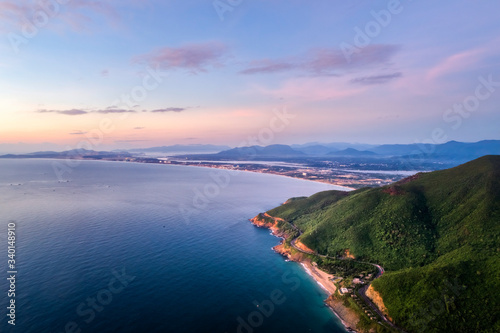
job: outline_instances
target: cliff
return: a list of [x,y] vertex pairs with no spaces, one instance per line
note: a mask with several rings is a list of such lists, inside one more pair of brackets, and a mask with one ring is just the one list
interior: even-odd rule
[[388,319],[392,321],[392,318],[389,317],[387,309],[379,292],[375,291],[372,285],[370,285],[366,291],[366,295],[378,308]]

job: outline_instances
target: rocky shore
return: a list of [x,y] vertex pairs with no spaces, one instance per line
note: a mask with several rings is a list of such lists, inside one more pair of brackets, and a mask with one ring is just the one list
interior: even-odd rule
[[[266,213],[261,213],[250,220],[255,226],[270,229],[273,235],[282,239],[281,243],[272,248],[274,251],[284,256],[289,260],[300,263],[304,269],[327,293],[329,297],[325,300],[325,304],[329,306],[345,327],[351,332],[356,330],[359,319],[359,315],[353,310],[345,306],[342,301],[337,299],[333,296],[337,288],[333,282],[334,276],[318,268],[316,264],[311,261],[310,255],[295,250],[286,244],[286,240],[289,240],[289,235],[279,229],[278,224],[283,219],[273,217]],[[310,250],[299,242],[296,242],[309,250]]]

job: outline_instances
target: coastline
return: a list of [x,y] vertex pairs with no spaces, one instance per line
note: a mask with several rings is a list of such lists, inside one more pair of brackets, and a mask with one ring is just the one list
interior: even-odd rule
[[299,262],[308,275],[312,277],[320,287],[328,293],[328,297],[335,293],[337,289],[331,280],[334,276],[316,267],[309,261],[302,261],[304,262]]
[[250,220],[256,227],[269,229],[272,235],[281,239],[280,243],[271,249],[291,261],[296,262],[301,265],[304,270],[325,292],[328,296],[324,301],[325,305],[331,309],[335,317],[337,317],[348,333],[349,332],[357,332],[357,324],[359,320],[359,316],[351,309],[343,305],[341,301],[334,299],[333,296],[337,290],[337,288],[332,280],[335,276],[324,271],[317,267],[307,256],[302,253],[296,253],[294,254],[288,249],[284,245],[288,235],[279,230],[276,224],[279,218],[274,218],[265,213],[265,217],[274,219],[274,223],[259,219],[260,214]]
[[[85,161],[107,162],[126,163],[132,163],[154,165],[167,165],[177,167],[185,167],[202,168],[224,170],[228,172],[232,172],[236,173],[243,172],[256,174],[260,174],[278,176],[301,181],[311,182],[325,184],[337,187],[335,190],[342,191],[352,191],[357,189],[355,188],[338,184],[333,182],[319,179],[315,179],[296,177],[286,175],[274,172],[257,171],[249,170],[234,170],[210,166],[210,165],[183,164],[165,163],[147,163],[139,161],[113,160],[105,159],[69,159],[72,160],[77,160],[78,162]],[[25,159],[54,160],[67,161],[69,158],[54,158],[45,157],[41,158],[14,158],[17,159]],[[4,158],[7,159],[15,159],[13,158]]]
[[339,320],[348,332],[356,332],[358,320],[359,322],[359,317],[350,309],[344,306],[341,301],[336,300],[331,296],[336,293],[337,288],[331,280],[334,276],[316,267],[309,261],[305,260],[306,261],[298,262],[303,268],[306,273],[326,292],[328,296],[325,300],[325,304],[331,309],[333,313]]
[[[334,182],[319,179],[315,179],[296,177],[286,175],[275,172],[256,171],[250,170],[234,170],[216,167],[208,165],[182,164],[169,164],[167,165],[187,167],[202,168],[215,169],[238,173],[239,172],[245,172],[249,173],[271,175],[285,177],[291,179],[299,180],[304,181],[325,184],[335,186],[340,188],[336,190],[347,191],[353,191],[357,189],[355,188],[344,185],[340,185]],[[135,162],[138,163],[143,163],[141,162]],[[161,162],[157,164],[162,164]]]

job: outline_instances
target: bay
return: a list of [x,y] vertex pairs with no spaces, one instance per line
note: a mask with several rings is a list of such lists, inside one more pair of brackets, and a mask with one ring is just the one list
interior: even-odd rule
[[[296,263],[288,262],[270,249],[280,241],[266,230],[254,227],[248,219],[295,196],[307,196],[317,192],[337,188],[330,185],[271,175],[190,167],[98,161],[81,161],[66,169],[62,179],[56,176],[62,161],[33,159],[0,160],[0,239],[4,253],[1,267],[3,276],[0,280],[2,319],[1,332],[275,332],[346,332],[324,301],[326,294]],[[12,220],[16,225],[16,327],[7,324],[7,225]]]

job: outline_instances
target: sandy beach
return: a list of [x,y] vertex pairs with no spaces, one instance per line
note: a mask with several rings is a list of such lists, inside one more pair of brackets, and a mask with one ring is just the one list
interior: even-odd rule
[[301,264],[307,273],[327,292],[329,296],[325,302],[331,308],[334,313],[341,321],[344,326],[353,330],[356,330],[359,317],[353,310],[348,308],[344,306],[342,301],[335,299],[331,296],[336,292],[337,288],[331,280],[334,276],[316,267],[309,261],[302,261]]
[[[288,237],[281,233],[277,227],[277,222],[280,218],[273,217],[266,213],[262,214],[267,218],[273,220],[273,222],[259,218],[259,215],[250,220],[256,226],[270,229],[272,234],[283,239],[281,243],[272,249],[291,260],[300,263],[308,275],[312,277],[316,282],[328,295],[328,298],[324,301],[332,310],[335,315],[342,323],[345,327],[356,331],[359,317],[353,310],[348,308],[343,305],[343,302],[333,297],[337,289],[332,280],[336,277],[320,269],[312,262],[306,254],[296,251],[295,252],[285,245],[284,238]],[[308,251],[313,251],[306,247]]]
[[323,271],[316,267],[309,261],[300,262],[301,264],[309,275],[314,278],[315,281],[326,291],[327,291],[329,296],[335,293],[337,288],[331,280],[334,276]]

